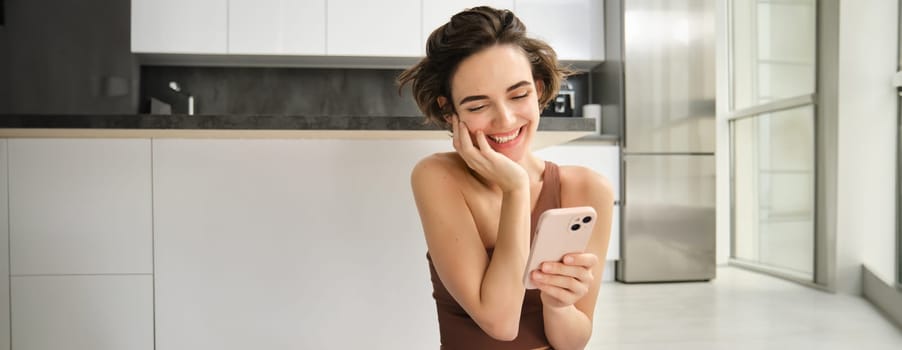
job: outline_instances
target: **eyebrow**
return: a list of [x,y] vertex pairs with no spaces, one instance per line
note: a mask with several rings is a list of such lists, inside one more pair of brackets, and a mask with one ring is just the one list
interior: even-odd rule
[[[488,99],[488,96],[484,95],[474,95],[465,97],[458,102],[458,105],[461,105],[467,102],[471,101],[484,99]],[[524,80],[514,84],[507,88],[506,92],[509,92],[525,85],[529,85],[530,83]]]

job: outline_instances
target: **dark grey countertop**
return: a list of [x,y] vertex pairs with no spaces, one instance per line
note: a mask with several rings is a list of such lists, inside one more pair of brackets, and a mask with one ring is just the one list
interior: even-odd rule
[[[355,116],[306,116],[284,115],[95,115],[0,115],[0,128],[17,129],[108,129],[131,130],[315,130],[406,131],[418,131],[441,130],[436,126],[424,123],[423,117]],[[594,132],[594,120],[578,117],[541,117],[539,131],[555,131]]]

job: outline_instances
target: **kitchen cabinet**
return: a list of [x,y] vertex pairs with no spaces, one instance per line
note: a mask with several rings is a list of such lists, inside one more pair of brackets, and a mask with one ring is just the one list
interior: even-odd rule
[[515,0],[515,13],[525,23],[530,34],[547,42],[556,50],[559,59],[566,60],[589,61],[600,61],[604,59],[603,0]]
[[19,350],[50,350],[57,349],[80,350],[118,350],[123,349],[154,350],[153,281],[151,275],[121,275],[117,276],[15,276],[10,279],[11,287],[12,348]]
[[326,55],[326,0],[228,0],[228,50],[229,54],[296,55]]
[[539,150],[535,152],[540,157],[554,162],[560,165],[577,165],[584,166],[591,169],[607,178],[611,185],[615,190],[615,200],[620,200],[620,195],[619,191],[620,185],[619,181],[620,175],[620,147],[614,144],[610,144],[586,142],[571,142],[567,144],[554,146]]
[[[450,0],[446,1],[438,0],[423,0],[422,4],[423,8],[422,15],[422,34],[420,40],[424,45],[430,34],[439,26],[448,22],[453,15],[465,9],[480,6],[488,6],[500,9],[505,9],[514,10],[514,0],[489,0],[485,1],[471,0]],[[425,55],[425,47],[424,47],[421,55]]]
[[[7,139],[0,139],[0,300],[9,300],[9,277],[8,214],[8,186],[4,185],[8,183]],[[10,312],[9,303],[0,303],[0,350],[10,350]]]
[[150,139],[9,139],[8,143],[9,227],[10,272],[14,275],[148,273],[152,271],[152,236]]
[[[447,139],[439,140],[245,140],[154,139],[154,246],[157,349],[329,349],[416,349],[433,347],[439,341],[425,253],[426,248],[410,188],[409,173],[418,160],[432,153],[452,149]],[[398,329],[404,329],[405,336],[398,338]]]
[[420,56],[423,45],[420,41],[421,23],[421,0],[387,0],[376,3],[364,0],[328,0],[327,17],[327,54],[341,56],[384,56],[405,57]]
[[376,7],[364,0],[132,0],[132,18],[131,39],[132,51],[137,53],[283,56],[420,57],[425,54],[424,44],[430,33],[454,14],[466,8],[481,5],[511,9],[524,21],[530,34],[548,41],[562,60],[599,61],[603,59],[603,0],[491,0],[487,1],[459,0],[448,1],[428,0],[381,0]]
[[138,53],[175,53],[198,54],[227,54],[228,12],[228,0],[131,0],[131,51]]

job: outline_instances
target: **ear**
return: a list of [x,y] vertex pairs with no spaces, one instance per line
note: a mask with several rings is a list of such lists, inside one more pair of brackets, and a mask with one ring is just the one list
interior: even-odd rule
[[[443,96],[439,96],[438,98],[437,96],[436,103],[438,104],[439,108],[443,110],[448,102],[447,98]],[[449,123],[451,122],[451,116],[452,115],[448,114],[443,116],[445,120]]]
[[534,84],[537,92],[537,96],[541,97],[542,96],[544,92],[545,86],[543,81],[539,79],[538,79],[534,81]]

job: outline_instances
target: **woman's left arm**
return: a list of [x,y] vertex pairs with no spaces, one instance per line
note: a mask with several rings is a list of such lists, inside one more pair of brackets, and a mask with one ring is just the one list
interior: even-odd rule
[[555,350],[584,349],[591,337],[594,312],[610,236],[614,199],[613,190],[606,179],[591,170],[580,167],[569,167],[566,179],[562,171],[561,201],[564,207],[591,205],[597,212],[597,221],[585,253],[571,254],[566,255],[562,262],[546,262],[541,265],[541,269],[533,272],[531,276],[541,291],[546,336]]

